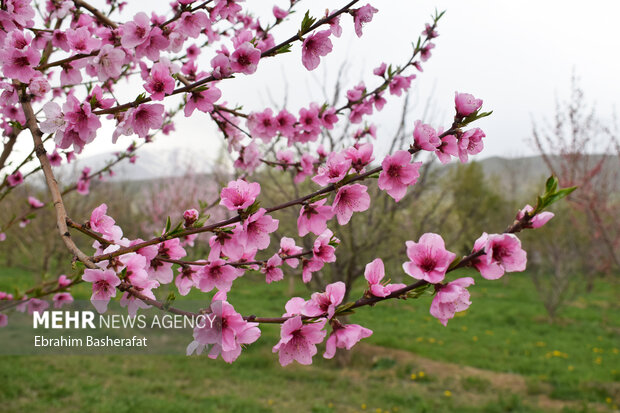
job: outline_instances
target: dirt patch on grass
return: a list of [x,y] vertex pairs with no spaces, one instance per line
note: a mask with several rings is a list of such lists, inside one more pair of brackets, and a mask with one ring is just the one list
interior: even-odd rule
[[[566,408],[580,409],[584,407],[584,402],[553,399],[547,394],[541,394],[533,395],[529,393],[526,378],[518,374],[498,372],[429,359],[407,351],[382,347],[363,343],[357,346],[356,351],[361,355],[360,359],[371,365],[392,359],[395,366],[415,366],[411,374],[418,373],[418,377],[414,381],[421,385],[428,384],[430,390],[442,392],[444,388],[451,388],[451,396],[463,404],[471,406],[481,406],[489,402],[496,401],[499,395],[509,396],[516,395],[527,405],[546,411],[559,411]],[[603,404],[587,402],[588,411],[605,412],[610,411],[608,406]],[[425,379],[419,380],[419,371],[424,372]]]

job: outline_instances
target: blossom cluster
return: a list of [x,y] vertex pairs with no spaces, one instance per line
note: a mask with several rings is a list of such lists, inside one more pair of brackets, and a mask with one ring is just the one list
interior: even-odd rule
[[[345,105],[312,102],[300,108],[269,108],[248,112],[223,100],[222,84],[242,75],[254,75],[263,60],[291,50],[293,43],[300,42],[301,64],[311,72],[335,49],[335,40],[342,35],[345,16],[352,17],[352,29],[359,38],[379,10],[369,4],[354,7],[356,0],[340,9],[328,10],[319,21],[307,14],[295,36],[278,44],[271,30],[290,16],[298,1],[291,1],[289,9],[273,8],[274,23],[266,26],[241,7],[242,0],[218,0],[200,3],[190,0],[173,1],[172,16],[141,12],[120,23],[73,0],[47,1],[41,13],[45,29],[36,28],[35,12],[31,0],[6,0],[0,14],[0,88],[2,92],[0,129],[9,138],[29,128],[53,199],[48,204],[31,195],[27,200],[30,213],[51,204],[63,206],[52,168],[70,162],[100,136],[105,121],[112,125],[111,143],[128,136],[135,140],[117,160],[128,157],[133,163],[137,147],[151,141],[155,132],[172,133],[174,113],[182,111],[186,118],[202,111],[220,128],[241,178],[232,178],[219,194],[219,207],[229,218],[211,223],[201,209],[187,209],[176,228],[169,219],[161,235],[151,239],[129,238],[109,214],[106,203],[96,207],[85,224],[76,224],[59,212],[59,228],[66,223],[93,238],[93,256],[79,259],[87,266],[81,275],[68,278],[65,274],[43,286],[57,309],[73,301],[68,289],[79,282],[91,283],[91,302],[99,313],[106,313],[110,300],[120,292],[120,303],[132,317],[140,310],[159,304],[156,293],[159,287],[172,284],[183,297],[193,290],[213,294],[209,307],[201,311],[214,315],[214,323],[196,326],[186,354],[203,354],[231,363],[239,357],[243,347],[260,339],[260,321],[282,323],[280,338],[273,348],[281,364],[310,364],[319,344],[325,341],[324,358],[332,358],[338,349],[349,349],[372,334],[371,329],[342,321],[348,310],[391,298],[405,298],[414,287],[433,285],[435,294],[429,312],[444,324],[471,304],[468,288],[475,282],[470,276],[446,282],[446,274],[461,265],[474,267],[485,279],[499,279],[505,272],[524,271],[527,257],[516,234],[483,234],[475,243],[471,254],[461,260],[447,249],[441,235],[429,233],[405,244],[408,261],[403,264],[404,273],[416,280],[412,285],[388,282],[381,257],[366,265],[367,289],[357,302],[344,303],[352,288],[341,281],[331,282],[307,299],[295,297],[286,302],[284,315],[271,321],[239,314],[227,297],[237,279],[253,273],[261,274],[268,284],[283,280],[289,269],[299,270],[302,281],[310,286],[316,273],[337,260],[338,239],[332,218],[339,226],[350,225],[354,214],[369,210],[372,198],[366,180],[377,179],[377,187],[396,202],[402,202],[420,177],[420,153],[426,152],[446,163],[457,157],[462,163],[483,150],[485,134],[480,128],[465,129],[474,121],[489,114],[480,112],[483,101],[470,94],[456,92],[454,121],[445,131],[419,120],[414,123],[409,146],[383,156],[376,150],[377,127],[367,122],[370,116],[384,108],[388,98],[406,94],[424,63],[431,57],[439,15],[424,30],[407,63],[399,67],[383,62],[373,70],[374,88],[361,82],[345,91]],[[251,181],[251,174],[262,164],[293,173],[294,183],[306,182],[319,188],[312,194],[269,208],[261,207],[261,184]],[[290,207],[299,208],[296,234],[307,242],[279,234],[279,247],[271,244],[281,224],[271,213]],[[14,302],[18,311],[39,312],[50,306],[36,288],[32,297],[0,292],[0,302]],[[319,139],[342,125],[344,118],[348,125],[364,125],[352,134],[353,144],[327,150]],[[539,228],[553,216],[526,205],[516,218],[523,227]],[[95,170],[85,165],[72,189],[85,196],[90,193],[91,180],[112,169]],[[141,89],[136,98],[123,104],[114,95],[120,81],[129,79]],[[7,174],[0,188],[16,188],[30,175],[18,169]],[[193,261],[185,259],[196,241],[209,248],[206,257]],[[199,57],[207,47],[213,51],[206,63]],[[0,327],[8,324],[7,315],[0,312]],[[199,234],[210,232],[208,240],[199,240]],[[46,154],[44,143],[54,148]],[[26,226],[28,214],[19,223]],[[275,161],[264,158],[275,153]],[[168,104],[176,96],[176,106]],[[312,246],[306,250],[296,244]]]

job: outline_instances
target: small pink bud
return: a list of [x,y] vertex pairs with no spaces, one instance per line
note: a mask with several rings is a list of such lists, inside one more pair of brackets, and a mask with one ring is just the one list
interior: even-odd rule
[[183,217],[185,221],[184,225],[187,227],[191,226],[194,222],[196,222],[199,216],[199,212],[195,209],[189,209],[184,212]]

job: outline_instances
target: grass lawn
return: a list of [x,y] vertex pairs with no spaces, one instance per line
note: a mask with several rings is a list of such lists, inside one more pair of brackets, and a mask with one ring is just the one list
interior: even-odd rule
[[[610,282],[600,281],[593,292],[579,298],[563,311],[556,323],[550,325],[526,274],[513,274],[493,283],[476,277],[476,285],[471,288],[473,305],[444,327],[427,313],[431,297],[381,303],[372,308],[360,308],[349,320],[373,329],[375,334],[354,349],[346,367],[318,356],[310,368],[295,364],[282,369],[271,350],[279,334],[279,326],[261,326],[262,338],[245,350],[233,365],[203,357],[165,356],[5,356],[0,359],[0,412],[18,412],[33,409],[49,412],[85,411],[108,412],[142,411],[261,412],[445,412],[476,412],[615,411],[620,403],[620,312],[617,287]],[[289,284],[283,282],[267,287],[260,276],[248,276],[238,281],[228,299],[240,313],[269,316],[282,314]],[[32,281],[19,271],[1,269],[0,274],[0,291],[15,286],[27,287]],[[73,291],[77,297],[89,297],[84,285]],[[306,298],[309,294],[302,285],[297,285],[298,294]]]

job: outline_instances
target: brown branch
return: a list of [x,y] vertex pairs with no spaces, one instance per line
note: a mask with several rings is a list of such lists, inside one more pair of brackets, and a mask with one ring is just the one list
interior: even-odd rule
[[65,245],[87,268],[97,268],[87,255],[80,250],[73,241],[67,226],[67,214],[57,182],[55,178],[42,140],[43,134],[37,124],[36,117],[30,102],[30,97],[26,92],[25,85],[20,84],[15,87],[17,87],[20,100],[26,119],[26,124],[32,135],[34,143],[35,152],[45,176],[46,183],[50,192],[56,212],[56,221],[58,230]]
[[102,24],[111,28],[115,29],[119,26],[103,14],[100,10],[86,2],[82,0],[73,0],[73,2],[77,8],[81,7],[87,10],[97,18]]

